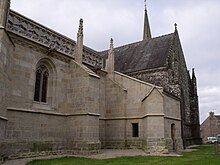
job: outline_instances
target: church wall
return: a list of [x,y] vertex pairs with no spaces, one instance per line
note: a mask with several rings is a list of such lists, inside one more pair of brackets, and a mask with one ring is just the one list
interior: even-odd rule
[[6,130],[7,154],[9,158],[13,158],[20,157],[30,154],[36,154],[43,151],[53,151],[65,149],[66,125],[65,126],[66,121],[66,117],[60,114],[48,114],[43,111],[30,110],[22,109],[8,109],[8,112],[7,112],[9,120],[7,124]]
[[[7,150],[6,155],[13,158],[30,156],[31,153],[34,157],[41,151],[47,153],[40,153],[45,155],[64,150],[63,152],[71,151],[71,153],[86,152],[96,152],[100,149],[99,132],[99,91],[100,85],[98,76],[90,76],[88,68],[69,60],[69,61],[64,58],[59,58],[59,54],[56,58],[51,57],[55,55],[53,51],[52,54],[47,54],[48,50],[38,45],[31,43],[28,41],[12,36],[12,38],[15,42],[15,47],[13,59],[10,64],[13,66],[11,74],[12,80],[10,86],[10,95],[9,100],[10,104],[4,105],[8,107],[7,114],[8,122],[6,130]],[[39,62],[43,62],[48,66],[50,74],[48,85],[47,103],[44,104],[33,101],[34,97],[35,78],[36,68]]]
[[0,28],[0,116],[4,117],[6,116],[6,112],[7,100],[10,89],[9,86],[11,79],[11,67],[12,67],[11,63],[13,52],[14,47],[8,36],[5,32],[5,30]]
[[[162,95],[159,90],[155,88],[144,100],[141,107],[136,115],[147,115],[147,116],[144,120],[143,124],[144,123],[143,127],[146,131],[144,133],[140,133],[147,139],[147,150],[151,152],[160,152],[165,153],[167,152],[167,148],[171,148],[169,142],[170,137],[165,135],[166,131],[170,132],[170,127],[167,131],[166,125],[168,128],[172,124],[171,122],[168,127],[167,125],[167,120],[170,122],[168,119],[164,119],[164,115],[169,117],[174,118],[174,120],[176,124],[176,128],[180,131],[181,129],[181,125],[180,104],[179,100],[174,99],[171,97],[166,96]],[[116,77],[115,75],[116,81],[120,83],[127,89],[129,89],[127,98],[129,98],[129,92],[133,93],[132,94],[132,97],[136,96],[139,100],[140,102],[140,97],[139,95],[139,99],[135,93],[136,92],[138,93],[145,92],[145,94],[142,93],[142,100],[150,91],[149,89],[153,90],[152,89],[152,85],[148,90],[135,87],[135,85],[127,82],[117,75]],[[181,132],[178,132],[177,135],[177,149],[180,150],[182,145]],[[131,100],[129,100],[127,106],[129,106],[129,103],[134,103],[131,98]],[[175,121],[176,117],[179,121]],[[128,109],[127,114],[129,114],[129,110]],[[136,109],[138,109],[137,106]]]
[[4,120],[0,118],[0,131],[1,129],[0,134],[0,141],[4,140],[5,132],[5,130],[6,120]]
[[163,102],[163,98],[161,94],[157,89],[153,89],[153,90],[149,96],[144,100],[143,105],[145,111],[147,116],[146,121],[147,119],[147,138],[156,138],[161,139],[159,138],[164,138],[164,124],[163,119],[164,115]]
[[[88,91],[86,93],[87,96],[85,97],[86,103],[86,111],[89,112],[94,113],[98,113],[98,115],[100,111],[99,108],[99,102],[102,102],[102,98],[100,98],[100,79],[96,78],[90,76],[89,78]],[[104,100],[103,101],[104,103]]]
[[163,103],[163,99],[160,93],[155,89],[154,89],[149,96],[145,99],[144,104],[144,108],[147,112],[148,117],[147,118],[147,137],[150,138],[164,138],[164,123],[163,119],[164,115]]
[[67,126],[66,124],[67,132],[67,140],[69,145],[66,147],[69,148],[71,150],[80,151],[97,152],[100,150],[101,146],[101,144],[99,138],[99,116],[90,114],[92,115],[84,114],[86,115],[80,114],[82,115],[71,115],[67,117]]
[[145,97],[150,91],[153,87],[153,85],[148,84],[133,78],[116,72],[115,77],[115,81],[127,90],[126,103],[126,110],[125,114],[127,117],[131,117],[144,115],[147,113],[142,107],[142,101]]
[[16,45],[12,62],[13,67],[12,70],[12,74],[11,91],[9,100],[10,104],[11,107],[28,108],[32,107],[34,87],[34,81],[35,77],[33,75],[35,74],[34,70],[35,70],[34,60],[36,60],[35,56],[35,52],[32,52],[31,49],[16,44]]
[[[179,98],[181,98],[181,112],[182,126],[183,134],[182,134],[184,141],[184,146],[186,146],[194,144],[194,138],[199,138],[197,137],[192,137],[191,131],[192,132],[191,117],[192,113],[190,107],[190,100],[189,81],[188,83],[189,76],[186,65],[180,42],[178,44],[179,40],[176,36],[175,51],[171,51],[172,56],[176,57],[171,59],[175,59],[175,63],[174,61],[175,66],[173,66],[169,69],[165,68],[160,68],[151,70],[132,73],[129,73],[130,76],[134,77],[143,81],[158,85],[163,87],[165,91]],[[172,66],[172,60],[170,62]],[[198,124],[199,121],[195,122]]]
[[[11,92],[9,100],[10,104],[10,107],[15,107],[29,109],[38,109],[53,110],[58,111],[58,104],[62,102],[66,98],[65,93],[60,91],[66,91],[65,86],[67,86],[67,83],[65,83],[65,76],[68,71],[68,64],[57,59],[49,57],[44,51],[36,50],[33,48],[28,47],[28,44],[26,44],[21,41],[16,41],[16,45],[14,55],[12,63],[13,66],[12,71]],[[34,99],[35,78],[36,72],[36,68],[39,62],[41,61],[47,64],[50,71],[49,82],[48,80],[47,104],[43,104],[33,101]]]
[[145,114],[152,115],[164,115],[164,110],[163,103],[164,105],[163,101],[164,102],[162,95],[158,89],[154,88],[152,88],[150,92],[143,101],[143,107]]
[[[14,156],[14,158],[30,156],[36,156],[36,154],[53,154],[62,151],[73,153],[85,150],[89,151],[96,152],[100,149],[100,143],[103,147],[110,148],[143,148],[150,152],[166,153],[166,146],[171,152],[173,144],[171,136],[171,125],[175,124],[175,144],[176,149],[181,148],[181,116],[183,123],[182,127],[184,133],[183,137],[187,139],[192,137],[192,129],[190,119],[194,113],[190,110],[189,89],[187,69],[179,40],[173,45],[175,50],[169,50],[170,55],[176,61],[170,61],[174,64],[179,64],[169,68],[163,67],[154,69],[147,71],[142,71],[129,74],[134,78],[115,72],[114,76],[108,76],[106,72],[102,72],[95,64],[102,65],[102,58],[97,56],[95,51],[90,54],[90,50],[85,47],[84,54],[84,63],[89,62],[94,72],[81,63],[81,60],[73,61],[73,54],[75,42],[60,35],[25,18],[14,22],[14,18],[20,18],[14,15],[8,23],[8,33],[15,45],[15,49],[5,32],[0,28],[0,162],[1,160],[1,155]],[[41,103],[33,101],[36,75],[36,68],[40,61],[48,65],[50,72],[48,86],[47,103]],[[176,111],[180,106],[179,101],[164,95],[163,90],[177,97],[182,98],[181,102],[182,114]],[[134,138],[134,128],[134,124],[138,124],[138,136]],[[68,56],[58,53],[60,52],[67,53]],[[18,24],[22,26],[19,30]],[[18,36],[23,34],[23,38]],[[178,76],[178,82],[175,81]],[[90,55],[92,59],[90,63]]]
[[170,98],[169,94],[168,97],[165,93],[164,95],[164,114],[167,116],[181,120],[181,116],[180,101],[179,99],[172,96]]
[[101,125],[106,124],[102,133],[105,137],[101,137],[102,147],[107,148],[121,148],[125,146],[125,134],[124,136],[125,129],[125,125],[124,120],[114,120],[115,118],[119,117],[124,117],[125,115],[126,97],[127,93],[125,89],[110,78],[106,77],[105,84],[106,82],[105,88],[106,98],[105,96],[106,102],[105,113],[102,113],[106,115],[100,117]]
[[[71,75],[70,84],[67,88],[67,92],[66,111],[70,114],[67,119],[67,128],[68,126],[67,138],[73,149],[80,150],[91,150],[96,152],[100,149],[99,132],[99,125],[100,99],[100,86],[103,85],[100,81],[100,77],[91,75],[90,72],[92,71],[77,63],[76,64],[73,60],[70,64],[70,71]],[[96,73],[91,73],[94,74]]]
[[147,136],[147,144],[146,151],[150,153],[161,153],[165,154],[169,152],[168,151],[165,136],[164,120],[165,120],[163,115],[152,115],[146,118],[147,130],[146,128]]
[[67,94],[67,99],[66,103],[67,111],[65,112],[72,113],[83,113],[87,112],[92,113],[99,113],[99,106],[100,96],[99,98],[100,90],[100,80],[99,76],[94,73],[91,73],[95,75],[96,76],[90,75],[91,70],[90,70],[84,66],[79,64],[72,61],[70,64],[70,77],[69,84],[66,90]]
[[105,129],[106,131],[105,125],[106,127],[106,123],[104,119],[106,115],[106,85],[105,85],[107,80],[106,73],[101,72],[97,74],[100,76],[100,84],[99,89],[100,87],[99,94],[99,115],[100,113],[99,122],[99,138],[102,143],[102,145],[100,146],[104,147],[105,145],[103,144],[106,138]]
[[127,93],[125,89],[115,82],[110,79],[107,79],[106,82],[106,113],[105,117],[107,118],[114,117],[124,117],[125,115],[126,101],[126,97]]
[[104,119],[100,118],[99,119],[99,139],[101,144],[101,148],[104,148],[105,147],[106,135],[106,121]]
[[104,142],[103,143],[105,146],[105,148],[125,148],[126,132],[126,125],[125,120],[112,120],[108,119],[110,120],[106,120],[105,125],[106,123],[105,130],[106,128],[106,133],[105,135],[106,137]]
[[89,75],[77,64],[73,62],[72,61],[70,65],[70,69],[71,75],[70,84],[67,88],[67,112],[72,113],[82,113],[86,111],[86,109],[85,98],[87,94],[85,93],[88,91],[89,83]]
[[36,110],[32,111],[23,109],[8,109],[8,116],[9,120],[6,128],[7,150],[7,156],[10,158],[14,158],[34,156],[41,155],[41,154],[46,155],[56,153],[75,154],[79,153],[82,154],[94,152],[98,152],[100,148],[99,133],[99,124],[98,115],[80,114],[67,115],[60,113],[41,111]]
[[62,140],[65,135],[65,116],[52,114],[44,114],[44,112],[35,110],[15,109],[8,109],[8,116],[9,120],[7,126],[6,136],[7,140],[15,140],[15,139],[19,141],[36,141],[40,140],[47,141],[51,141]]
[[8,98],[10,90],[10,86],[9,86],[11,79],[11,61],[14,47],[7,34],[6,33],[4,28],[0,27],[0,164],[2,163],[5,158],[6,154],[6,146],[4,142],[5,142],[5,134],[7,122],[6,109],[8,101]]
[[[126,98],[124,113],[124,117],[117,116],[111,117],[107,116],[106,123],[106,135],[107,139],[105,141],[106,147],[117,148],[125,148],[123,147],[132,148],[132,147],[139,148],[143,148],[150,152],[155,152],[166,153],[167,151],[166,142],[164,138],[164,126],[163,99],[162,94],[158,91],[162,89],[157,89],[152,85],[127,76],[117,72],[116,71],[114,77],[117,84],[123,89],[127,91]],[[132,123],[138,123],[139,131],[138,137],[132,137]],[[112,93],[113,96],[117,96],[117,93]]]
[[[145,123],[144,124],[144,119],[140,118],[131,118],[126,121],[126,144],[127,148],[139,148],[143,149],[146,148],[146,125],[144,125]],[[138,123],[139,131],[139,133],[138,137],[133,137],[132,123],[133,125],[134,123]]]
[[[183,147],[182,135],[181,128],[181,116],[180,103],[179,99],[170,97],[165,94],[164,97],[164,105],[165,123],[165,137],[169,152],[178,151],[178,152],[182,151]],[[171,133],[172,125],[174,125],[174,136],[172,140]]]
[[[181,122],[178,120],[173,119],[168,117],[167,116],[164,122],[165,122],[165,136],[166,142],[169,152],[181,152],[183,149],[183,144],[181,129]],[[172,123],[175,127],[175,132],[174,139],[171,138],[171,131]]]
[[6,128],[7,120],[1,119],[0,117],[0,165],[2,161],[3,163],[4,156],[6,152],[6,150],[4,142],[5,138],[5,134]]
[[179,59],[179,72],[178,74],[179,78],[179,82],[181,90],[181,109],[182,123],[183,127],[182,128],[182,132],[183,142],[184,146],[187,146],[196,144],[194,140],[194,138],[200,138],[198,137],[193,137],[192,134],[192,127],[190,103],[190,91],[189,80],[189,76],[190,76],[188,71],[187,68],[184,57],[181,47],[181,45],[180,44],[177,48],[177,56]]
[[147,117],[144,119],[147,127],[145,129],[147,136],[147,144],[146,151],[152,153],[152,152],[157,153],[167,153],[167,147],[165,141],[165,135],[164,124],[164,112],[163,101],[164,103],[163,97],[159,90],[155,88],[154,88],[148,96],[143,102],[143,106],[145,111],[146,111]]
[[171,70],[164,67],[156,69],[155,69],[143,71],[139,72],[129,73],[129,75],[143,81],[163,87],[165,91],[166,91],[174,95],[175,96],[180,97],[180,92],[178,86],[177,87],[174,83],[173,85],[174,80],[173,79],[173,75]]
[[76,140],[81,141],[79,140],[85,141],[94,140],[98,140],[99,138],[99,127],[96,127],[99,125],[98,116],[84,114],[81,114],[77,115],[71,115],[67,117],[67,128],[68,126],[67,132],[68,130],[67,136],[69,141],[73,141]]
[[145,148],[146,152],[152,153],[165,153],[167,152],[166,147],[164,136],[164,118],[163,99],[162,95],[158,89],[154,88],[152,88],[150,92],[147,96],[143,101],[143,108],[145,112],[146,115],[144,119],[144,131],[143,133],[146,140],[146,144],[147,144]]

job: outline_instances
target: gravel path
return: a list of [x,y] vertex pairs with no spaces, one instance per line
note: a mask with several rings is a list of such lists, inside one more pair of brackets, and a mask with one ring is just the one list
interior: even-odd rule
[[[121,150],[111,149],[105,149],[101,151],[101,153],[88,156],[76,155],[75,156],[80,157],[84,157],[96,159],[105,159],[118,157],[125,156],[150,156],[150,155],[146,153],[142,150],[138,149],[125,149]],[[49,159],[62,157],[69,156],[73,156],[75,155],[62,155],[58,156],[49,156],[39,157],[27,158],[23,159],[9,160],[3,163],[3,165],[24,165],[29,162],[36,159]],[[181,155],[173,154],[169,154],[165,155],[153,155],[156,156],[179,156]]]

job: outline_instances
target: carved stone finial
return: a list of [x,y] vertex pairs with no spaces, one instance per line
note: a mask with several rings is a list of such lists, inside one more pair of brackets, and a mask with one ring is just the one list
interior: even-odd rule
[[110,42],[110,47],[108,53],[108,57],[106,61],[106,69],[110,78],[114,79],[114,51],[113,40],[111,37]]
[[177,23],[174,24],[175,28],[175,31],[177,31]]
[[196,78],[195,74],[195,70],[196,69],[192,68],[192,79],[195,79]]
[[110,42],[110,50],[112,50],[114,48],[113,43],[113,39],[111,37]]
[[79,22],[79,27],[77,35],[77,39],[75,51],[75,59],[78,63],[82,64],[83,48],[83,19],[81,18]]
[[144,3],[145,7],[145,11],[147,11],[147,7],[146,0],[144,0],[145,5]]
[[83,19],[81,18],[79,22],[78,36],[81,35],[83,35]]

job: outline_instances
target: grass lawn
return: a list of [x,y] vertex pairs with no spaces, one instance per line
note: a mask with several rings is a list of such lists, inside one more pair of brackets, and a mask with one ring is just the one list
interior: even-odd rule
[[219,155],[215,154],[215,151],[213,145],[204,145],[197,148],[198,150],[190,152],[185,152],[184,151],[183,156],[177,157],[164,157],[146,156],[124,157],[109,159],[100,160],[76,157],[67,157],[54,159],[46,160],[35,160],[27,164],[28,165],[220,165],[220,153]]

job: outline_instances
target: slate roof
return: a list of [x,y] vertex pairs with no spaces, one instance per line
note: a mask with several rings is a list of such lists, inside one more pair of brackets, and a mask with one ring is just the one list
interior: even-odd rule
[[220,120],[220,115],[215,115],[215,117],[218,119],[216,120]]
[[[115,54],[115,70],[120,72],[123,73],[133,72],[143,70],[152,69],[161,67],[165,66],[167,57],[168,57],[170,48],[171,46],[174,33],[173,33],[166,35],[134,43],[115,48],[114,50]],[[104,51],[99,53],[102,55],[106,60],[108,51]]]

